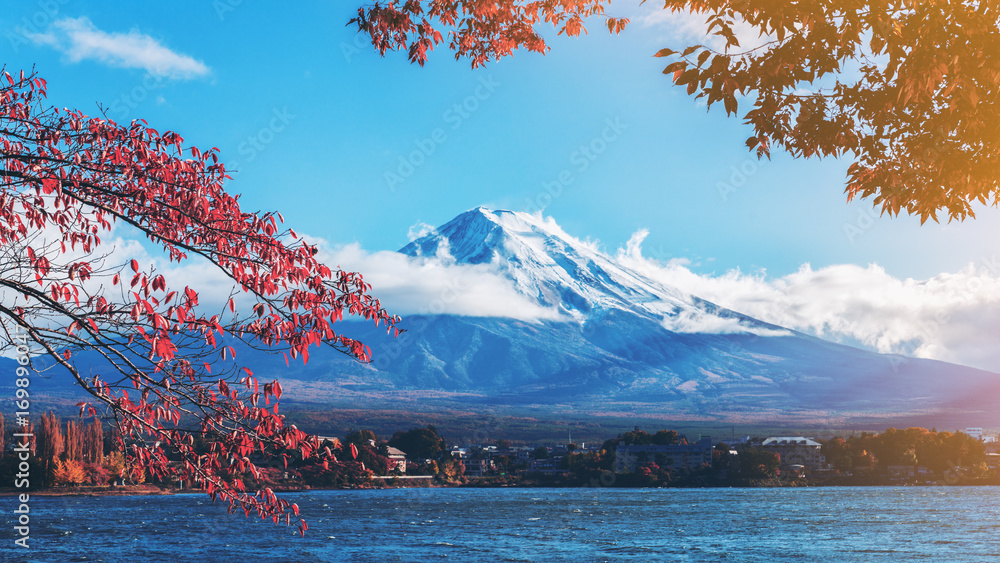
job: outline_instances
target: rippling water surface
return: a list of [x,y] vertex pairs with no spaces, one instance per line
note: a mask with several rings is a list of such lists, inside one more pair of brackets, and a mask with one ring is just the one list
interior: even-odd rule
[[[15,550],[11,533],[0,550],[3,561],[429,561],[849,561],[995,561],[1000,555],[1000,487],[725,489],[420,489],[321,491],[285,495],[300,506],[311,527],[304,539],[289,528],[226,514],[224,507],[201,495],[106,497],[36,497],[31,500],[31,551]],[[0,497],[7,531],[13,526],[14,497]]]

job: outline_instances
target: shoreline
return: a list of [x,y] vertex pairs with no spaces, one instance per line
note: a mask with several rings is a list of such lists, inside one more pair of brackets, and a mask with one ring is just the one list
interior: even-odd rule
[[[121,487],[89,487],[27,491],[8,487],[0,488],[0,497],[15,497],[21,494],[27,494],[38,497],[71,497],[144,496],[203,495],[202,491],[195,489],[164,489],[154,485],[133,485]],[[609,489],[726,489],[811,488],[902,487],[945,487],[1000,486],[996,484],[972,483],[902,483],[800,484],[788,483],[786,484],[753,485],[681,486],[653,487],[597,487]],[[443,489],[450,488],[522,488],[527,489],[550,488],[556,489],[593,488],[585,485],[576,485],[541,483],[525,485],[478,483],[430,483],[410,486],[403,484],[386,484],[382,486],[364,487],[337,487],[271,488],[276,494],[339,490],[417,489],[429,488]]]
[[162,496],[188,492],[195,493],[200,493],[200,491],[177,491],[162,489],[153,485],[136,485],[121,487],[82,487],[71,489],[50,489],[32,490],[16,489],[8,487],[0,489],[0,497],[16,496],[23,494],[40,497],[45,496],[55,497],[68,496],[126,496],[131,495]]

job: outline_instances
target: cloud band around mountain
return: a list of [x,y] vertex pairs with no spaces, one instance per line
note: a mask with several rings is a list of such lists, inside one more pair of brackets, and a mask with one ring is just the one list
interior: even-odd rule
[[760,320],[846,344],[864,347],[878,351],[952,362],[1000,372],[1000,350],[995,344],[1000,331],[1000,262],[995,261],[980,267],[971,265],[957,273],[943,273],[926,280],[898,279],[879,266],[836,265],[814,270],[808,263],[792,274],[774,279],[733,270],[721,275],[694,274],[687,261],[675,259],[665,263],[642,256],[641,243],[649,231],[642,230],[634,234],[624,249],[619,249],[617,256],[622,263],[660,282]]
[[[716,276],[694,273],[686,260],[659,261],[642,256],[642,242],[649,232],[642,229],[613,257],[621,264],[657,282],[765,322],[814,335],[829,340],[888,353],[939,360],[1000,372],[1000,348],[995,345],[1000,329],[1000,259],[980,268],[970,266],[959,272],[940,274],[926,280],[902,279],[892,276],[879,266],[836,265],[814,270],[808,263],[792,274],[772,279],[735,270]],[[368,252],[358,244],[334,245],[320,239],[307,239],[320,247],[320,258],[330,266],[361,272],[387,310],[399,315],[434,314],[512,318],[528,322],[565,319],[557,310],[542,306],[521,293],[490,264],[457,264],[447,256],[413,257],[390,251]],[[216,268],[204,263],[170,264],[158,260],[133,241],[127,228],[105,238],[114,248],[108,262],[122,263],[134,257],[143,263],[159,261],[172,286],[190,285],[201,293],[202,303],[222,309],[232,290],[232,281]],[[675,332],[700,331],[723,334],[735,332],[734,326],[718,325],[718,319],[675,318]]]

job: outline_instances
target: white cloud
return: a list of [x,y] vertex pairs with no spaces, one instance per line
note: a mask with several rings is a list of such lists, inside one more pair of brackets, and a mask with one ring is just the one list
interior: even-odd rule
[[650,233],[648,229],[642,228],[632,234],[626,244],[626,249],[623,251],[619,249],[619,258],[627,257],[636,260],[642,259],[641,246],[644,241]]
[[859,345],[884,353],[895,353],[952,362],[1000,372],[1000,348],[995,344],[1000,331],[1000,267],[995,259],[984,261],[985,266],[970,266],[957,273],[944,273],[925,280],[895,278],[879,266],[836,265],[814,270],[807,264],[792,274],[774,279],[733,270],[721,275],[700,275],[691,271],[686,261],[674,260],[664,263],[641,256],[641,242],[649,232],[639,230],[618,253],[618,258],[625,264],[660,282],[760,320],[844,343]]
[[436,232],[436,228],[433,226],[422,222],[412,225],[408,230],[408,240],[412,242],[425,236]]
[[[742,322],[739,318],[720,316],[697,310],[686,310],[674,315],[664,317],[662,325],[669,330],[680,333],[739,334],[755,334],[759,336],[785,336],[790,334],[788,330],[772,329],[760,326],[751,326]],[[666,272],[686,272],[694,276],[688,268],[690,261],[686,259],[673,259],[666,266],[643,258],[641,245],[649,234],[648,229],[640,229],[631,235],[624,249],[618,249],[617,257],[620,262],[652,279],[660,281],[669,287],[681,288],[684,293],[704,298],[702,294],[684,289],[681,285],[663,280]]]
[[84,60],[92,59],[112,66],[143,69],[155,76],[179,79],[189,79],[209,74],[210,70],[204,63],[189,56],[172,51],[153,38],[134,30],[124,33],[110,33],[100,30],[86,17],[74,18],[63,18],[55,21],[45,33],[23,33],[27,38],[37,44],[49,46],[62,52],[74,63]]
[[738,318],[720,316],[699,311],[683,311],[676,315],[665,317],[662,323],[664,327],[673,332],[692,334],[753,334],[764,337],[792,335],[789,331],[784,330],[750,326],[744,323]]
[[413,257],[390,251],[369,252],[354,244],[333,247],[319,240],[320,260],[331,266],[362,273],[366,282],[372,285],[371,293],[379,298],[383,305],[390,313],[403,315],[416,314],[449,314],[466,316],[507,317],[530,322],[547,319],[560,319],[558,310],[543,307],[516,291],[512,281],[499,275],[493,266],[488,264],[470,265],[457,263],[445,256],[426,257]]
[[[333,245],[320,238],[302,236],[305,240],[319,248],[318,260],[331,267],[361,273],[372,288],[371,292],[390,313],[403,316],[417,314],[449,314],[465,316],[504,317],[530,322],[561,318],[557,310],[543,307],[516,291],[512,281],[499,275],[491,264],[469,265],[455,263],[444,244],[433,257],[412,257],[392,251],[368,252],[357,244]],[[152,261],[173,289],[189,286],[199,292],[200,307],[222,313],[235,284],[220,269],[197,257],[182,264],[172,263],[148,255],[136,244],[115,258],[122,261],[136,257],[144,266]],[[238,310],[249,310],[253,303],[248,295],[241,293],[234,298]]]
[[[588,238],[584,239],[580,239],[569,234],[563,230],[561,226],[557,224],[553,217],[543,215],[543,211],[539,210],[529,214],[535,222],[547,232],[552,233],[578,247],[582,247],[594,253],[601,252],[602,245],[600,241]],[[521,221],[520,217],[511,217],[509,216],[504,218],[507,221]],[[530,230],[530,228],[521,226],[520,229]]]

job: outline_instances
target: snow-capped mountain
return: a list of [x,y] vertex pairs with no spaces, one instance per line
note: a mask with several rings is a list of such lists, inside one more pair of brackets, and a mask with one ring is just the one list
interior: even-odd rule
[[400,249],[403,254],[488,267],[509,280],[519,294],[554,314],[531,322],[514,318],[432,314],[406,316],[399,326],[407,331],[393,340],[372,323],[344,321],[339,330],[366,343],[373,350],[374,362],[364,366],[339,354],[314,352],[309,363],[288,368],[281,359],[244,347],[236,353],[261,379],[281,378],[287,391],[285,400],[330,407],[460,412],[530,412],[534,417],[645,416],[671,420],[804,424],[925,425],[929,427],[1000,426],[1000,375],[943,362],[880,354],[841,345],[756,320],[654,281],[590,244],[568,235],[553,222],[527,214],[478,208],[466,212]]
[[556,309],[569,320],[581,322],[601,317],[611,310],[627,311],[655,321],[676,332],[689,332],[692,326],[715,325],[717,332],[769,335],[788,335],[787,331],[733,311],[728,310],[650,279],[596,248],[564,232],[554,221],[525,213],[479,207],[461,214],[438,229],[421,237],[402,248],[400,252],[412,256],[431,256],[467,264],[493,264],[502,275],[511,279],[518,291],[543,306]]
[[[400,326],[408,331],[394,341],[366,323],[342,328],[370,345],[376,357],[367,367],[334,358],[311,363],[294,374],[309,391],[336,395],[339,404],[375,406],[393,405],[419,409],[528,408],[551,414],[641,415],[694,420],[816,422],[901,421],[942,425],[972,419],[979,424],[1000,423],[1000,398],[994,392],[1000,375],[942,362],[885,355],[833,343],[753,319],[652,280],[589,244],[567,234],[552,221],[523,213],[475,208],[402,247],[402,254],[477,265],[485,264],[509,280],[519,293],[557,314],[531,323],[511,318],[434,314],[409,316]],[[278,366],[272,375],[287,377]]]

